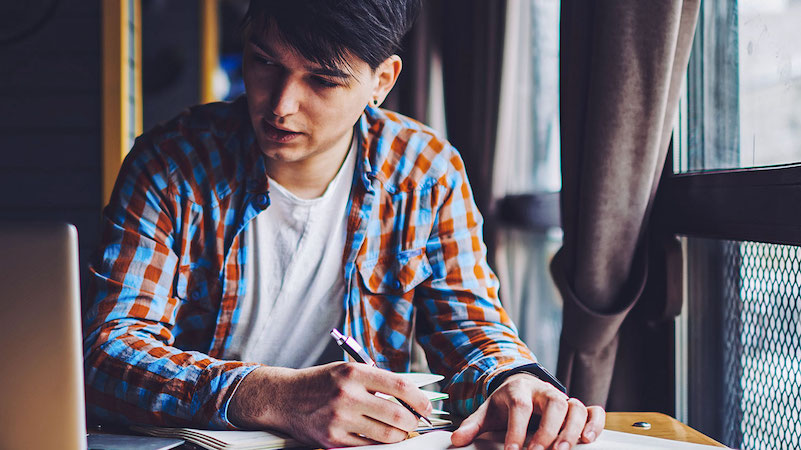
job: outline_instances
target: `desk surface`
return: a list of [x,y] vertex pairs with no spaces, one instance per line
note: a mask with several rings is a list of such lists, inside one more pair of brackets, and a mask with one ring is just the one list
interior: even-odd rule
[[[722,447],[723,445],[686,425],[667,415],[655,412],[607,412],[605,429],[629,433],[645,435],[654,437]],[[639,421],[643,421],[651,424],[651,428],[648,430],[633,427],[632,424]]]

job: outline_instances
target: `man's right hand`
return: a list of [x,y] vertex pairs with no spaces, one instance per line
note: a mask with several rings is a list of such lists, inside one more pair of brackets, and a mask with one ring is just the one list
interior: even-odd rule
[[255,370],[242,381],[231,400],[228,413],[232,424],[247,429],[275,429],[286,432],[301,442],[329,447],[398,442],[406,438],[408,433],[417,427],[418,419],[405,408],[394,402],[374,396],[374,392],[382,392],[403,400],[423,415],[429,414],[433,407],[421,390],[398,374],[359,363],[332,363],[305,369],[293,369],[274,367],[262,367]]

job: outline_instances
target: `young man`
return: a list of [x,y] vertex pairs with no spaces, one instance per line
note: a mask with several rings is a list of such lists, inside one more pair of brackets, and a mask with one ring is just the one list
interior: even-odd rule
[[[425,415],[432,407],[422,392],[391,371],[408,371],[412,336],[421,342],[433,370],[446,376],[451,411],[469,416],[451,438],[456,445],[467,445],[481,430],[506,429],[507,449],[521,448],[532,414],[542,416],[531,446],[560,448],[594,440],[604,425],[603,409],[588,407],[520,368],[535,361],[497,300],[497,281],[486,261],[480,220],[458,152],[429,128],[379,107],[400,74],[401,60],[395,53],[419,6],[418,0],[284,1],[253,0],[248,14],[244,62],[246,98],[196,107],[140,137],[122,167],[112,199],[104,212],[105,228],[101,258],[93,268],[96,294],[85,321],[86,384],[89,412],[103,420],[217,428],[282,429],[304,442],[330,446],[400,441],[418,423],[413,413],[372,393],[391,393]],[[345,362],[327,334],[332,327],[340,327],[364,346],[380,368]]]

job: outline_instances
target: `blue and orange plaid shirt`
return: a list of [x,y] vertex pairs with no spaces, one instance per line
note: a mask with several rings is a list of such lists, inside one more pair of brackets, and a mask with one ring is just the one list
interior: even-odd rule
[[[113,422],[234,429],[227,416],[228,403],[239,382],[259,364],[218,359],[230,344],[232,325],[238,322],[240,300],[244,297],[247,254],[243,231],[270,204],[264,158],[257,146],[247,111],[245,97],[231,103],[217,103],[195,107],[138,138],[121,169],[110,202],[104,210],[104,230],[98,259],[92,268],[92,303],[84,319],[87,404],[91,415]],[[395,113],[368,107],[355,126],[359,151],[348,208],[347,239],[343,259],[345,332],[358,340],[381,367],[394,371],[409,371],[412,340],[415,336],[425,351],[431,369],[450,381],[442,388],[452,396],[449,406],[455,413],[470,414],[486,397],[490,381],[501,372],[534,360],[497,298],[498,282],[487,263],[482,234],[482,218],[474,202],[461,157],[449,143],[419,123]]]

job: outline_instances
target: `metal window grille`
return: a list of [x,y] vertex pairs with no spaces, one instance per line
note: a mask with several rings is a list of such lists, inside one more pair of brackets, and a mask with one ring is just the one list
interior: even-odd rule
[[690,376],[695,415],[691,414],[691,420],[727,445],[745,449],[801,449],[801,247],[751,242],[693,240],[696,246],[694,270],[690,272],[691,283],[705,288],[696,288],[691,296],[690,321],[695,314],[695,340],[691,335],[690,354],[695,353],[695,374]]
[[734,401],[739,394],[742,419],[740,426],[743,448],[801,448],[801,247],[745,242],[736,246],[739,252],[726,258],[728,276],[739,279],[739,306],[731,302],[732,325],[739,329],[739,340],[736,332],[730,333],[731,349],[739,352],[739,361],[727,368],[727,379]]

